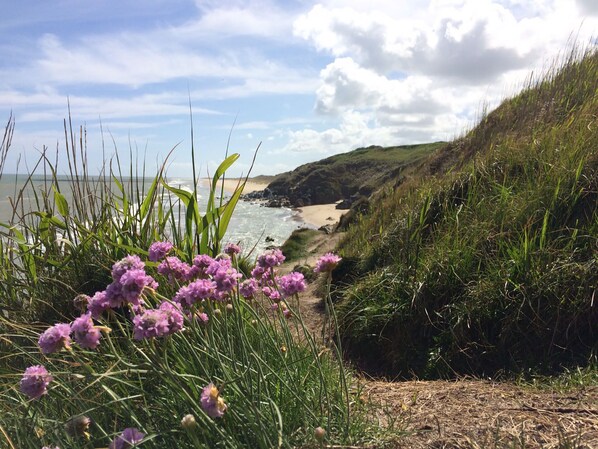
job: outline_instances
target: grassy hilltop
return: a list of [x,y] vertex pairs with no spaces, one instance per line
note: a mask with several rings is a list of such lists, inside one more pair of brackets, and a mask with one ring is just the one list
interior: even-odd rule
[[305,164],[290,172],[280,174],[268,185],[268,189],[275,195],[287,197],[293,205],[298,207],[306,205],[332,203],[342,199],[347,199],[354,195],[360,195],[369,196],[376,188],[385,183],[398,178],[404,169],[421,160],[440,147],[442,142],[428,144],[387,147],[372,146],[337,155],[315,162]]
[[392,375],[433,377],[467,373],[492,375],[503,370],[550,371],[595,361],[598,350],[598,125],[598,53],[594,50],[581,55],[572,53],[562,66],[530,84],[519,95],[507,100],[461,138],[447,144],[419,164],[398,187],[383,189],[373,200],[370,214],[351,227],[340,247],[346,263],[336,276],[338,303],[342,335],[350,351],[365,367]]

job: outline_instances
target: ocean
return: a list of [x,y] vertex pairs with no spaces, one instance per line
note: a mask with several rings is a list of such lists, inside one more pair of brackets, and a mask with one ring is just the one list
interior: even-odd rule
[[[257,203],[241,200],[237,204],[227,232],[224,238],[224,242],[239,243],[244,251],[249,251],[255,246],[254,255],[264,251],[268,246],[281,246],[295,229],[306,226],[294,210],[286,208],[267,208]],[[19,193],[27,181],[27,175],[16,175],[4,174],[0,179],[0,223],[10,223],[12,219],[13,205]],[[35,209],[35,192],[47,191],[52,192],[51,184],[48,179],[41,175],[35,175],[22,193],[22,204],[21,213],[26,213]],[[67,177],[58,177],[61,192],[70,204],[73,196],[71,184]],[[191,179],[177,178],[167,180],[169,185],[191,191],[193,183]],[[205,211],[209,192],[207,185],[199,185],[198,200],[201,212]],[[140,190],[147,192],[153,179],[146,179]],[[223,200],[227,201],[229,194],[225,192]],[[113,183],[112,188],[117,190],[117,185]],[[92,183],[98,180],[92,178]],[[50,195],[51,202],[54,195]]]

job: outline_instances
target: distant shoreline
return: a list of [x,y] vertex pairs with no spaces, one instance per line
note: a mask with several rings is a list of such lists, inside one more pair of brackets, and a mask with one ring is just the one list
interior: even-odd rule
[[[292,209],[297,212],[299,218],[308,225],[318,228],[326,225],[338,223],[342,214],[347,211],[336,209],[336,203],[328,204],[305,206]],[[269,183],[259,179],[249,178],[246,183],[243,193],[247,194],[256,191],[260,191],[265,189]],[[224,183],[224,190],[230,193],[234,192],[239,183],[244,181],[244,178],[227,178]],[[207,177],[201,180],[209,183],[210,181]]]

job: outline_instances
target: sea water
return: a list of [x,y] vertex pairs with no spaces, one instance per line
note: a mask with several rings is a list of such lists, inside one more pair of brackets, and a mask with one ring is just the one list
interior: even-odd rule
[[[254,257],[269,247],[282,245],[295,229],[306,226],[300,219],[296,212],[287,208],[271,208],[265,207],[257,202],[251,202],[240,200],[237,204],[223,242],[239,243],[246,254],[252,249]],[[48,201],[53,204],[52,184],[50,179],[40,175],[34,175],[28,183],[28,176],[22,175],[10,175],[4,174],[0,179],[0,223],[10,224],[19,220],[13,216],[13,207],[16,203],[21,205],[18,210],[19,216],[35,211],[39,202],[43,201],[42,191],[50,192]],[[66,177],[58,177],[60,190],[70,204],[72,202],[72,181]],[[200,214],[205,211],[209,194],[208,185],[198,185],[198,199]],[[192,179],[179,178],[166,181],[171,186],[191,191],[193,186]],[[136,188],[141,192],[147,192],[153,179],[145,179],[142,183],[137,183]],[[225,191],[224,196],[220,199],[218,190],[216,201],[225,204],[231,196]],[[119,190],[115,182],[105,181],[110,183],[110,187],[114,193]],[[128,180],[124,179],[123,184],[126,191],[128,191]],[[90,179],[91,183],[99,182],[99,179]],[[176,197],[170,196],[174,202]]]

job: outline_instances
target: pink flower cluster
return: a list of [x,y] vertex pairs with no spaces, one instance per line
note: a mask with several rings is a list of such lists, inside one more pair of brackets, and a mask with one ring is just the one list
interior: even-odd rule
[[222,417],[227,409],[227,406],[220,394],[218,389],[212,382],[203,388],[200,399],[200,403],[202,408],[206,413],[209,416],[213,418],[218,418]]
[[305,280],[303,274],[298,272],[292,272],[286,275],[280,276],[277,280],[278,286],[285,297],[289,297],[301,292],[305,291],[306,287]]
[[141,442],[146,435],[135,428],[126,428],[120,435],[115,438],[109,446],[109,449],[126,449],[131,447]]
[[76,319],[70,324],[64,323],[55,324],[41,334],[38,341],[42,353],[47,354],[57,352],[63,349],[71,349],[71,333],[75,342],[79,344],[82,348],[94,349],[99,345],[99,341],[101,337],[101,331],[102,327],[94,325],[91,315],[89,312]]
[[235,254],[240,254],[241,250],[240,246],[236,244],[232,243],[230,243],[226,245],[224,249],[224,253],[229,255],[230,256],[237,255]]
[[326,253],[317,261],[316,266],[314,270],[316,273],[329,272],[333,271],[341,260],[340,257],[332,253]]
[[173,334],[179,331],[183,328],[183,323],[184,319],[180,307],[176,304],[165,301],[160,304],[159,309],[147,309],[141,314],[137,315],[133,318],[134,334],[134,338],[138,340],[149,338],[161,337]]
[[154,290],[158,288],[158,283],[150,276],[145,273],[145,265],[137,255],[128,256],[115,263],[112,268],[112,274],[113,282],[107,287],[105,291],[98,292],[89,300],[88,309],[93,318],[97,318],[106,310],[124,307],[130,305],[134,310],[139,309],[144,305],[143,297],[144,291],[148,288]]
[[[158,284],[145,270],[145,265],[138,256],[130,255],[115,263],[111,270],[112,281],[104,291],[97,292],[90,298],[86,297],[80,304],[88,310],[71,323],[58,323],[44,331],[40,336],[38,343],[43,353],[48,354],[70,348],[73,341],[83,348],[96,349],[99,345],[103,330],[110,330],[94,323],[106,310],[126,307],[132,311],[133,336],[136,340],[164,337],[183,330],[185,317],[203,325],[209,322],[209,316],[196,306],[207,300],[226,302],[236,292],[246,298],[253,298],[260,292],[272,302],[272,309],[290,317],[291,313],[284,299],[304,291],[306,287],[304,276],[296,271],[279,277],[275,271],[286,259],[280,250],[271,250],[259,256],[251,277],[241,282],[242,275],[233,266],[234,257],[241,251],[237,245],[229,244],[225,249],[226,254],[213,258],[206,255],[197,255],[190,265],[173,256],[168,256],[173,247],[169,242],[156,242],[150,246],[149,259],[155,262],[161,261],[156,271],[171,282],[185,282],[170,301],[165,299],[156,309],[145,309],[146,295],[158,289]],[[45,394],[52,377],[42,365],[28,367],[20,382],[20,390],[30,398],[36,399]],[[227,407],[218,390],[212,383],[202,390],[201,405],[208,415],[215,418],[223,416]],[[109,448],[124,449],[141,441],[145,435],[136,429],[128,428],[113,441]],[[331,271],[341,258],[328,253],[319,261],[315,271]]]
[[148,251],[148,259],[153,262],[159,261],[165,258],[170,252],[173,248],[173,244],[169,242],[164,242],[158,241],[151,244]]
[[40,365],[34,365],[27,368],[24,373],[20,382],[20,390],[31,399],[37,399],[47,393],[47,388],[49,384],[53,379],[44,366]]
[[273,268],[280,265],[285,261],[285,257],[281,250],[275,249],[266,252],[258,257],[257,264],[261,267],[265,269],[269,268]]

